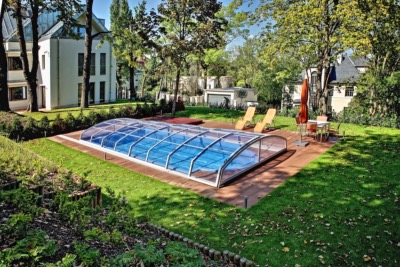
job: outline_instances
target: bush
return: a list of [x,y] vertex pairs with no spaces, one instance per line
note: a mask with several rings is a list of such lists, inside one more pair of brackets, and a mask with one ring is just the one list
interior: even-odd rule
[[23,136],[23,128],[24,130],[21,120],[18,118],[20,117],[14,117],[11,123],[11,125],[9,129],[9,138],[15,140],[19,141]]
[[44,133],[45,132],[49,132],[50,130],[50,122],[47,116],[43,116],[38,123],[38,126],[40,130]]
[[67,125],[65,121],[61,116],[60,114],[57,114],[55,120],[53,122],[52,127],[53,133],[57,134],[58,133],[62,133],[66,131],[67,129]]
[[76,129],[77,127],[78,129],[77,121],[74,116],[70,113],[68,113],[65,119],[66,129],[70,131],[72,131]]
[[24,134],[25,138],[30,139],[35,138],[40,136],[40,131],[35,120],[31,117],[28,117],[24,127]]

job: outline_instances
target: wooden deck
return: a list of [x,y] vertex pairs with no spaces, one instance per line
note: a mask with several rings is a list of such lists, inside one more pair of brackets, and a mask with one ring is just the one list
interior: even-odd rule
[[[293,143],[299,139],[299,134],[294,132],[271,129],[266,134],[278,135],[286,138],[288,142],[288,151],[269,162],[247,173],[221,188],[216,188],[160,170],[154,169],[131,161],[124,158],[112,155],[107,155],[107,160],[118,165],[179,187],[185,188],[197,193],[235,206],[244,207],[244,197],[248,196],[248,207],[252,206],[312,161],[336,143],[339,140],[331,137],[329,141],[320,143],[309,137],[303,137],[303,139],[311,143],[305,147],[296,146]],[[104,152],[91,148],[77,142],[82,131],[78,131],[64,135],[50,137],[50,139],[83,152],[90,154],[99,158],[104,159]],[[200,126],[212,128],[219,128],[234,129],[233,124],[210,121],[204,121]],[[251,127],[245,131],[252,131]]]

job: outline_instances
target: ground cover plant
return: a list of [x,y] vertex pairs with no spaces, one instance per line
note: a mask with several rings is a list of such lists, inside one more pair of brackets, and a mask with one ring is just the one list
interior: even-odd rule
[[[51,162],[29,151],[8,139],[0,136],[0,148],[3,153],[0,162],[1,169],[0,186],[9,183],[17,178],[22,180],[22,185],[16,189],[6,190],[0,187],[0,266],[143,266],[236,266],[229,262],[213,261],[206,255],[197,250],[187,247],[184,243],[171,241],[160,232],[135,217],[133,207],[122,194],[116,194],[111,188],[106,188],[107,194],[107,205],[103,208],[97,206],[93,209],[93,194],[77,200],[70,197],[70,193],[86,188],[86,180],[74,174],[65,177],[66,173]],[[41,183],[46,189],[57,190],[54,199],[43,202],[38,201],[39,195],[30,190],[31,183]]]
[[[87,173],[89,180],[103,186],[109,186],[117,192],[125,191],[127,200],[135,207],[134,213],[137,218],[143,218],[219,250],[227,249],[238,253],[262,265],[279,266],[314,266],[322,264],[335,266],[395,266],[399,264],[400,240],[400,219],[398,215],[400,211],[400,186],[398,182],[400,159],[400,130],[352,125],[345,125],[352,134],[336,145],[250,209],[246,210],[226,205],[198,195],[191,192],[150,178],[45,139],[37,140],[25,143],[26,147],[78,174]],[[294,129],[294,121],[277,117],[277,127],[283,129]],[[210,115],[201,114],[195,117],[218,116],[216,112],[209,111]]]
[[71,193],[81,191],[85,191],[95,186],[84,178],[84,176],[80,177],[66,170],[61,168],[50,161],[34,153],[4,137],[0,136],[0,149],[1,153],[0,162],[0,186],[18,180],[27,188],[33,188],[39,186],[43,187],[43,193],[53,192],[62,190],[67,193]]

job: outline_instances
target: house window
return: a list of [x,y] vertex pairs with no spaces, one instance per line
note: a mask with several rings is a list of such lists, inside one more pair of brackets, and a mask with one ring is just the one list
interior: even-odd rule
[[289,94],[294,94],[294,93],[295,89],[294,91],[295,87],[294,85],[290,85],[289,88]]
[[100,56],[100,75],[105,75],[106,73],[106,53],[101,53]]
[[333,88],[329,88],[329,92],[328,90],[329,94],[329,96],[333,96],[334,94],[334,89]]
[[[88,96],[89,104],[94,104],[95,100],[95,83],[90,83],[89,86],[89,92]],[[78,105],[80,105],[81,101],[82,87],[82,83],[78,83]]]
[[89,104],[94,104],[95,102],[95,82],[94,84],[93,82],[89,84],[89,94],[88,96],[89,100]]
[[42,58],[42,69],[45,69],[45,56],[43,53]]
[[92,53],[91,56],[90,74],[91,75],[95,75],[96,73],[96,66],[95,68],[96,62],[96,54],[94,53]]
[[83,75],[83,71],[84,57],[84,53],[79,53],[78,56],[78,76],[82,76]]
[[345,92],[345,96],[352,97],[354,94],[354,87],[346,87]]
[[27,92],[26,87],[11,87],[10,89],[9,87],[10,97],[10,101],[26,100],[27,98]]
[[104,82],[100,82],[100,103],[104,103],[105,101],[105,82],[103,81]]
[[21,57],[8,57],[8,64],[9,70],[22,70],[22,62],[20,58]]
[[[78,76],[82,76],[83,74],[84,57],[84,53],[79,53],[78,56]],[[91,55],[90,75],[95,75],[95,63],[96,65],[95,58],[96,58],[95,55],[97,54],[93,53]]]

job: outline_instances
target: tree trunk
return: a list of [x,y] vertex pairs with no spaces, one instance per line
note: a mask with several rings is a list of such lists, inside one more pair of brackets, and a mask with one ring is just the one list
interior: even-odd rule
[[121,74],[121,70],[122,68],[121,63],[117,63],[116,79],[117,87],[117,94],[118,98],[122,99],[122,85]]
[[91,54],[92,48],[92,18],[93,14],[92,9],[94,0],[86,0],[86,9],[87,7],[86,13],[85,36],[84,60],[83,67],[83,79],[81,97],[81,108],[88,108],[89,104],[88,97],[89,94],[90,80]]
[[143,75],[143,78],[141,87],[142,99],[144,96],[144,88],[147,77],[146,75]]
[[176,111],[176,106],[177,98],[179,87],[179,83],[181,68],[182,67],[178,66],[177,71],[175,84],[174,95],[172,109],[172,115],[175,115]]
[[[3,35],[2,30],[0,30],[0,84],[0,111],[8,111],[10,110],[8,98],[8,87],[7,80],[8,82],[8,77],[7,58],[5,48],[3,42]],[[3,29],[2,28],[3,19],[6,7],[6,1],[4,0],[0,0],[2,1],[1,5],[0,16],[0,29]]]
[[37,83],[38,57],[38,52],[39,48],[38,43],[38,22],[37,24],[39,8],[36,4],[31,5],[32,14],[31,18],[32,36],[32,66],[30,70],[29,66],[28,55],[27,51],[23,25],[22,14],[22,8],[21,1],[15,1],[16,7],[15,14],[16,16],[18,33],[20,49],[21,50],[20,54],[21,62],[22,60],[23,73],[28,86],[28,94],[27,92],[29,104],[27,108],[27,112],[34,112],[38,111],[37,98]]
[[[130,95],[130,99],[133,100],[136,98],[136,94],[134,78],[135,78],[135,68],[131,66],[129,66],[129,85]],[[135,59],[132,53],[130,54],[131,62],[134,62]]]

